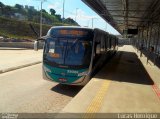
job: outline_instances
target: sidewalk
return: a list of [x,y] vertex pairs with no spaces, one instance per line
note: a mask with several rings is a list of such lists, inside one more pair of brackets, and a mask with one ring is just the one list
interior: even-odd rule
[[159,77],[160,71],[160,61],[157,61],[155,65],[154,64],[154,59],[152,58],[151,60],[150,58],[147,64],[147,53],[143,51],[141,58],[140,55],[140,51],[137,52],[137,49],[134,49],[134,51],[137,55],[139,59],[145,68],[145,69],[149,74],[150,76],[154,81],[157,85],[160,90],[160,81]]
[[139,49],[137,53],[137,49],[138,48],[134,47],[136,49],[135,53],[136,52],[139,57],[141,55],[147,58],[146,59],[145,61],[147,64],[154,65],[160,68],[160,54],[156,54],[152,52],[149,52],[149,51],[145,49],[141,50],[140,51]]
[[0,48],[0,74],[3,73],[14,70],[29,66],[36,64],[41,63],[42,59],[42,50],[37,51],[24,49],[16,48]]
[[[75,118],[76,117],[84,118],[97,117],[102,118],[110,116],[114,116],[114,118],[118,118],[116,113],[159,113],[160,111],[160,105],[159,107],[160,101],[160,83],[159,76],[160,70],[156,66],[146,65],[145,57],[139,58],[135,50],[131,45],[127,45],[120,48],[115,57],[112,58],[90,81],[72,100],[61,112],[57,117],[63,117],[62,113],[69,113],[68,117]],[[107,115],[111,113],[115,113],[115,115]],[[74,113],[76,115],[70,115]],[[81,113],[81,115],[77,114]]]

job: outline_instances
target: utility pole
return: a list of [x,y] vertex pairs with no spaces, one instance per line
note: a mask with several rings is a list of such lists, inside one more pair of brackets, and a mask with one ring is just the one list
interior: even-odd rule
[[46,0],[41,0],[41,8],[40,19],[40,37],[42,37],[42,19],[43,21],[42,11],[43,7],[42,6],[43,6],[43,2],[48,1]]
[[93,18],[92,19],[92,29],[94,24],[93,22],[95,21],[93,20],[98,18]]
[[92,19],[92,29],[93,27],[93,17]]
[[77,12],[78,8],[76,8],[76,10],[75,21],[76,23],[77,16]]
[[65,0],[63,0],[63,22],[64,20],[64,10],[65,4]]
[[90,21],[89,19],[88,22],[87,26],[89,27]]
[[[46,2],[48,0],[36,0],[41,2],[41,6],[40,19],[40,36],[38,37],[42,37],[42,18],[43,20],[42,15],[42,10],[43,2]],[[38,9],[39,9],[39,8],[38,7]]]
[[107,22],[106,24],[105,30],[107,33]]
[[43,2],[41,0],[41,8],[40,21],[40,39],[42,36],[42,6]]

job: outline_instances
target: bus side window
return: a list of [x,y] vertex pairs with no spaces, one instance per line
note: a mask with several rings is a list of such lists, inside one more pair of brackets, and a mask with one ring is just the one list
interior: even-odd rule
[[109,38],[109,47],[111,50],[111,38]]
[[108,41],[107,38],[107,34],[105,37],[105,52],[107,49],[107,45]]
[[96,54],[100,54],[101,52],[101,44],[97,44],[96,49]]

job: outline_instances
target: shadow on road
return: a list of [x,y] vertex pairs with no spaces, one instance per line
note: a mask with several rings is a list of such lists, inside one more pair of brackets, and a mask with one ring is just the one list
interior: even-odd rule
[[84,87],[80,86],[76,86],[68,85],[59,84],[50,89],[52,90],[52,91],[63,94],[64,95],[68,95],[66,96],[74,97],[77,93],[78,95],[78,92]]

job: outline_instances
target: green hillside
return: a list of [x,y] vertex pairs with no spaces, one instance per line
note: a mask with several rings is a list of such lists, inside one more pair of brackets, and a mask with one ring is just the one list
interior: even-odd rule
[[[1,17],[0,18],[0,36],[12,38],[21,39],[35,39],[36,37],[32,30],[31,29],[29,25],[30,24],[32,24],[36,31],[39,33],[40,24],[39,23],[35,23],[26,21],[21,21],[10,19],[5,18]],[[49,25],[43,24],[43,35],[46,35],[47,31],[53,26]],[[69,25],[67,24],[57,23],[59,24],[54,24],[54,26],[65,25]]]
[[61,18],[61,15],[55,13],[57,12],[53,9],[49,9],[51,10],[48,12],[45,10],[43,8],[41,12],[41,10],[37,10],[32,6],[25,5],[25,6],[18,4],[16,4],[13,6],[6,5],[1,2],[0,3],[0,36],[18,39],[35,39],[36,37],[29,25],[30,24],[32,24],[36,31],[39,33],[40,26],[39,21],[40,23],[40,14],[42,11],[42,16],[43,16],[42,20],[43,26],[43,35],[46,35],[47,32],[51,26],[63,26],[70,25],[79,26],[77,22],[76,22],[71,18]]

